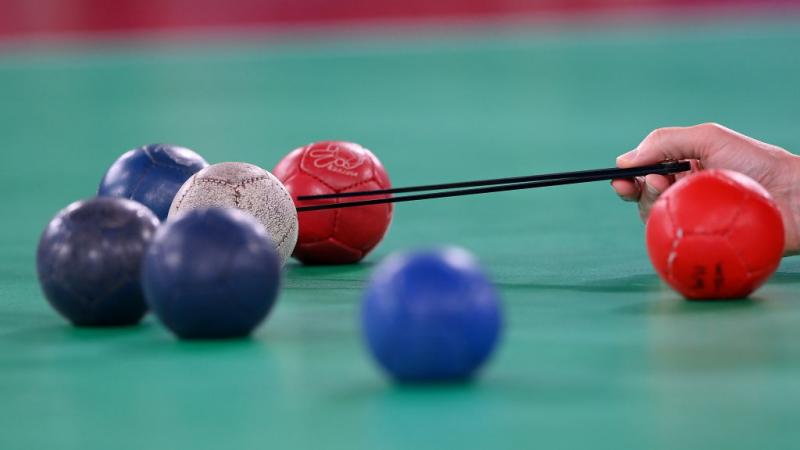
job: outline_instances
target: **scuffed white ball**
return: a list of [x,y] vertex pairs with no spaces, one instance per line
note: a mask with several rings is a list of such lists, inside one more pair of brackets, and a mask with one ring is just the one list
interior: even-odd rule
[[280,181],[269,172],[255,165],[237,162],[226,162],[210,166],[198,172],[186,181],[173,200],[168,217],[170,219],[192,209],[215,207],[240,209],[248,212],[264,225],[274,242],[283,264],[287,261],[294,249],[298,234],[298,222],[296,208],[289,193]]

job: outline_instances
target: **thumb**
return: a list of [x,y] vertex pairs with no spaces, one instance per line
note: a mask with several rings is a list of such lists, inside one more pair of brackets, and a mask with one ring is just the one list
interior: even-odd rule
[[715,124],[702,124],[690,127],[679,127],[661,128],[653,131],[633,150],[618,157],[616,161],[618,167],[623,168],[654,164],[667,160],[683,160],[688,159],[703,160],[707,158],[713,146],[718,143],[724,128]]

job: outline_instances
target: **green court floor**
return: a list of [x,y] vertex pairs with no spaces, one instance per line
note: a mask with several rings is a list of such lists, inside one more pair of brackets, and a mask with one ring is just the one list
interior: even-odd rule
[[[181,42],[158,48],[153,44],[73,45],[57,51],[15,47],[0,53],[0,342],[0,449],[177,449],[295,448],[378,449],[715,449],[793,448],[800,436],[800,258],[787,258],[776,276],[749,301],[689,304],[661,285],[646,257],[642,226],[632,205],[619,202],[606,183],[398,205],[387,239],[362,265],[308,269],[292,262],[285,275],[285,287],[272,316],[250,341],[179,343],[149,316],[141,326],[116,330],[73,329],[51,311],[39,291],[34,272],[34,252],[39,233],[53,214],[71,201],[92,195],[104,170],[123,150],[150,142],[170,142],[195,148],[211,162],[246,161],[270,168],[289,150],[318,139],[344,139],[360,142],[381,156],[396,185],[610,166],[654,127],[714,121],[800,153],[800,21],[786,18],[659,25],[585,25],[463,30],[440,35],[428,29],[392,39],[358,35],[253,41]],[[507,324],[501,347],[479,380],[466,386],[393,387],[372,364],[362,346],[357,318],[361,288],[376,262],[393,250],[443,244],[457,244],[477,253],[503,294]]]

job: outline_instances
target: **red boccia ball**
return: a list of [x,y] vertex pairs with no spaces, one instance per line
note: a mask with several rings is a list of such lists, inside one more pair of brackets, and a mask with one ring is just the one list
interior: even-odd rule
[[[374,154],[356,143],[333,141],[326,141],[311,144],[293,151],[283,158],[273,170],[273,174],[282,181],[292,196],[297,206],[329,203],[336,200],[304,201],[298,203],[297,196],[382,189],[391,187],[388,175],[382,164]],[[392,204],[380,204],[342,209],[324,210],[298,213],[299,235],[293,256],[304,264],[344,264],[359,262],[381,241],[391,222]],[[361,197],[357,200],[369,199],[378,197]]]
[[652,208],[646,228],[647,249],[653,266],[664,281],[688,299],[718,299],[746,297],[766,281],[779,264],[784,249],[784,229],[781,214],[768,192],[754,180],[737,172],[725,170],[706,170],[682,179],[661,195]]

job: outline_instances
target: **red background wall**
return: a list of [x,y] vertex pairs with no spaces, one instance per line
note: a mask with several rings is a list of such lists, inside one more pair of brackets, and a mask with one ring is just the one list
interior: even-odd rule
[[471,19],[542,15],[566,15],[649,10],[675,10],[691,12],[698,9],[707,10],[799,6],[799,0],[533,0],[0,0],[0,39],[26,37],[47,34],[79,34],[97,32],[124,32],[175,31],[227,27],[266,27],[360,21],[407,20],[449,18]]

